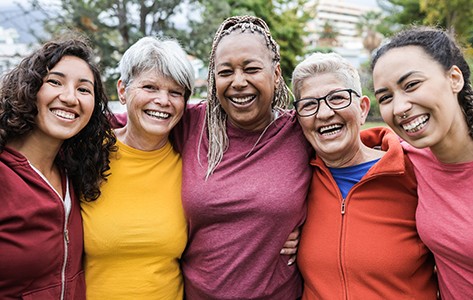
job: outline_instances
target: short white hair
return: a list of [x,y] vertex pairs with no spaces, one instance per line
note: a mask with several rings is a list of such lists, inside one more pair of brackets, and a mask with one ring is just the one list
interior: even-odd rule
[[131,83],[135,77],[144,72],[155,70],[163,75],[172,79],[180,85],[185,88],[185,100],[187,101],[193,92],[195,80],[194,71],[186,53],[177,41],[170,39],[160,39],[156,37],[147,36],[140,39],[126,50],[119,63],[120,78],[126,86]]
[[346,88],[350,88],[357,92],[359,96],[362,95],[360,76],[356,68],[343,57],[336,53],[327,53],[315,52],[308,57],[296,66],[293,72],[292,79],[292,86],[294,95],[296,99],[300,99],[301,90],[303,82],[308,78],[315,77],[320,74],[325,74],[329,73],[334,75],[346,85]]

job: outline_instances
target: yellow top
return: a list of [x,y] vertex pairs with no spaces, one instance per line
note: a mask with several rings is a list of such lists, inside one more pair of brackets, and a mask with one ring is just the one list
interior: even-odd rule
[[95,201],[81,203],[84,231],[86,288],[88,300],[102,299],[183,299],[183,280],[179,265],[179,260],[187,242],[187,229],[181,199],[182,165],[181,156],[176,153],[169,142],[161,149],[149,152],[137,150],[117,141],[118,152],[112,154],[109,180],[101,186],[102,195]]

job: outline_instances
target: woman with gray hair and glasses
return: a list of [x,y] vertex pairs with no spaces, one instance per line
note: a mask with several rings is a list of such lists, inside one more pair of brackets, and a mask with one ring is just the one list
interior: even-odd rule
[[387,128],[374,128],[361,131],[370,108],[370,99],[361,95],[361,85],[357,70],[338,54],[332,53],[327,54],[315,53],[299,64],[293,72],[293,84],[296,111],[305,136],[317,153],[311,164],[314,168],[308,200],[308,212],[306,222],[303,227],[298,255],[298,264],[304,279],[304,293],[302,299],[436,299],[437,289],[432,255],[421,241],[416,231],[415,214],[417,203],[416,181],[412,165],[403,151],[397,136]]

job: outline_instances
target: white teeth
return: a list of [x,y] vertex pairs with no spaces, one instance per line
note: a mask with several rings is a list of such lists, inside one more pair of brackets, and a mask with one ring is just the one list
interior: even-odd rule
[[60,117],[67,119],[73,120],[75,118],[75,114],[70,112],[62,111],[64,110],[55,109],[50,111],[52,112],[52,113]]
[[343,126],[339,124],[335,124],[333,125],[325,126],[320,128],[319,131],[322,134],[334,134],[338,132],[342,127]]
[[248,97],[236,98],[234,97],[230,98],[232,101],[237,103],[242,104],[250,101],[253,100],[254,96],[246,96]]
[[151,116],[159,118],[165,119],[170,117],[170,114],[162,112],[157,111],[147,110],[146,113]]
[[416,132],[420,130],[425,126],[426,122],[429,118],[427,115],[423,115],[406,124],[403,124],[402,127],[405,131],[412,133]]

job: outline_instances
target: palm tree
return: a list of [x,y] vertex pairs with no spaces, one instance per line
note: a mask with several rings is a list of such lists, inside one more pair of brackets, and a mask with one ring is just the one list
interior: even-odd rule
[[375,11],[368,11],[368,12],[360,16],[359,22],[357,24],[357,29],[360,35],[363,39],[363,47],[371,54],[373,50],[377,48],[380,44],[382,42],[383,36],[378,29],[381,24],[382,20],[382,13]]

